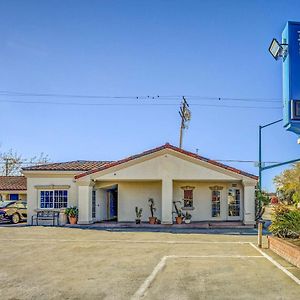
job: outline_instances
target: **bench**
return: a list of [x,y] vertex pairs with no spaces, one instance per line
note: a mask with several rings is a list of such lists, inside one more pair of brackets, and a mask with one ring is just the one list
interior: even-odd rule
[[36,213],[36,215],[33,215],[31,219],[31,224],[33,225],[34,220],[36,221],[36,225],[38,225],[38,221],[41,220],[52,220],[52,225],[55,226],[55,219],[56,221],[57,226],[59,226],[59,216],[60,212],[59,211],[51,210],[37,210]]

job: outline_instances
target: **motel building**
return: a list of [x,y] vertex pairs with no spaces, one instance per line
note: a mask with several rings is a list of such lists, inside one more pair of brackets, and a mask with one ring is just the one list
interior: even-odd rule
[[135,206],[143,209],[142,221],[147,222],[150,215],[148,200],[152,198],[156,207],[155,216],[164,224],[173,224],[175,218],[173,201],[180,201],[178,206],[192,215],[192,222],[211,221],[236,221],[246,225],[255,225],[255,189],[258,178],[253,175],[181,149],[167,143],[167,144],[118,161],[75,161],[60,163],[53,163],[23,168],[23,173],[27,179],[28,224],[31,224],[31,216],[35,214],[37,210],[59,210],[63,212],[64,208],[71,206],[77,206],[79,210],[78,224],[89,224],[102,221],[135,222]]

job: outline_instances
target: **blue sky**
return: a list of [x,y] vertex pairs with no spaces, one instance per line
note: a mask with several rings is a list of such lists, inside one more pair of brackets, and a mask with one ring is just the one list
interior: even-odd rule
[[[116,160],[168,142],[178,146],[180,122],[178,112],[180,96],[184,95],[191,104],[192,120],[184,138],[184,148],[194,152],[199,148],[199,154],[215,159],[233,159],[256,160],[258,155],[258,125],[274,121],[282,117],[280,100],[282,92],[281,75],[281,62],[275,62],[268,52],[269,43],[273,37],[279,38],[287,20],[300,21],[300,1],[246,1],[240,0],[212,1],[130,1],[54,1],[32,1],[0,0],[0,91],[16,91],[40,93],[117,96],[162,96],[171,95],[177,97],[148,100],[122,99],[73,99],[62,97],[22,97],[0,96],[0,142],[2,151],[12,148],[29,157],[42,152],[47,153],[53,162],[80,159],[103,160]],[[270,161],[283,161],[299,157],[300,151],[296,135],[285,131],[280,123],[264,130],[263,159]],[[1,102],[8,101],[68,102],[124,104],[113,106],[83,106],[17,103]],[[262,102],[214,101],[210,97],[264,99],[275,99],[275,102]],[[280,172],[282,168],[264,173],[264,186],[270,190],[273,176]],[[257,174],[257,170],[252,164],[232,163],[235,167]],[[233,105],[271,107],[267,109],[233,108]],[[228,105],[232,107],[207,107],[193,104]],[[209,98],[205,99],[193,98],[188,95]],[[150,104],[173,104],[169,105],[143,105]]]

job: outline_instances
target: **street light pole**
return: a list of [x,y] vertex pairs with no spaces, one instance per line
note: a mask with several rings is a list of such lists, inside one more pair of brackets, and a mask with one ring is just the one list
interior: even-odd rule
[[[261,194],[262,190],[262,171],[269,169],[275,168],[281,166],[288,164],[289,164],[300,161],[300,158],[287,161],[281,163],[277,163],[267,166],[263,166],[262,159],[262,129],[263,129],[270,126],[280,122],[284,120],[282,119],[278,120],[267,124],[265,125],[260,125],[259,128],[259,160],[258,164],[259,170],[259,191]],[[258,204],[259,208],[259,212],[261,209],[261,203],[260,199]]]

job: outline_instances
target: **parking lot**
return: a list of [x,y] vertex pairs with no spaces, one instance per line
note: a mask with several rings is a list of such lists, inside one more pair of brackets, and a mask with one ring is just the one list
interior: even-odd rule
[[262,253],[255,248],[256,236],[197,234],[181,234],[141,232],[112,232],[69,228],[8,226],[0,228],[0,253],[2,264],[0,271],[1,299],[298,299],[300,291],[300,271],[267,250]]

